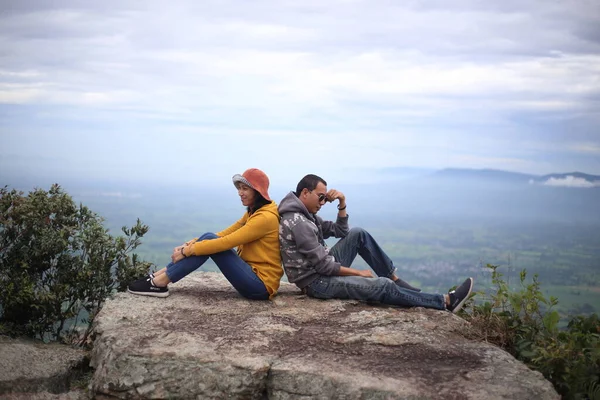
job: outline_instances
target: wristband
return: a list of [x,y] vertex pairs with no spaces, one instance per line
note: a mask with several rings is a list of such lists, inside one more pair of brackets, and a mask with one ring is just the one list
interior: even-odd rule
[[339,211],[345,210],[347,206],[348,205],[344,205],[344,207],[340,208],[338,204],[338,207],[337,207]]
[[185,259],[186,257],[186,255],[184,253],[184,249],[182,246],[180,249],[181,254]]

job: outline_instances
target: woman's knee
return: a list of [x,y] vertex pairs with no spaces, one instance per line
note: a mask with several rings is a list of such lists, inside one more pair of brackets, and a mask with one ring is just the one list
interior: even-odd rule
[[268,292],[258,293],[242,293],[240,292],[241,295],[247,299],[252,300],[268,300],[269,298],[269,294]]
[[219,237],[214,233],[210,232],[207,232],[203,234],[198,238],[199,241],[206,240],[215,239]]

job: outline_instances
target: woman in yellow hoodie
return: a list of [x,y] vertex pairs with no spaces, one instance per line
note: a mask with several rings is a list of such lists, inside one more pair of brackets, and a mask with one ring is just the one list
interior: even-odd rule
[[242,218],[226,229],[217,233],[206,233],[175,248],[169,264],[164,268],[145,278],[132,282],[128,287],[129,293],[159,297],[167,297],[169,294],[167,285],[178,281],[204,264],[211,257],[224,275],[239,293],[246,298],[256,300],[264,300],[272,298],[277,292],[283,272],[280,255],[278,234],[279,224],[279,216],[275,202],[271,200],[268,193],[269,179],[263,171],[252,167],[240,175],[236,174],[232,179],[242,203],[247,209]]

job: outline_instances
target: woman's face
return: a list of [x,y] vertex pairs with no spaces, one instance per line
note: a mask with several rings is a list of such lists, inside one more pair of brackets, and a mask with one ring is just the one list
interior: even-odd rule
[[240,197],[242,204],[247,207],[251,206],[255,203],[256,194],[255,190],[246,185],[242,183],[241,183],[237,185],[238,190],[238,194]]

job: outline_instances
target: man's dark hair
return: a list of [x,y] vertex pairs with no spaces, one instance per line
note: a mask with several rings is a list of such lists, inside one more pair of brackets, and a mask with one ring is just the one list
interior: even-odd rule
[[272,202],[268,200],[267,200],[257,191],[253,189],[255,192],[255,198],[254,202],[251,206],[247,207],[247,210],[250,215],[252,214],[263,206]]
[[299,197],[300,194],[304,188],[308,189],[309,191],[313,191],[320,182],[327,186],[327,182],[322,178],[316,175],[312,174],[308,174],[301,179],[297,186],[295,194]]

